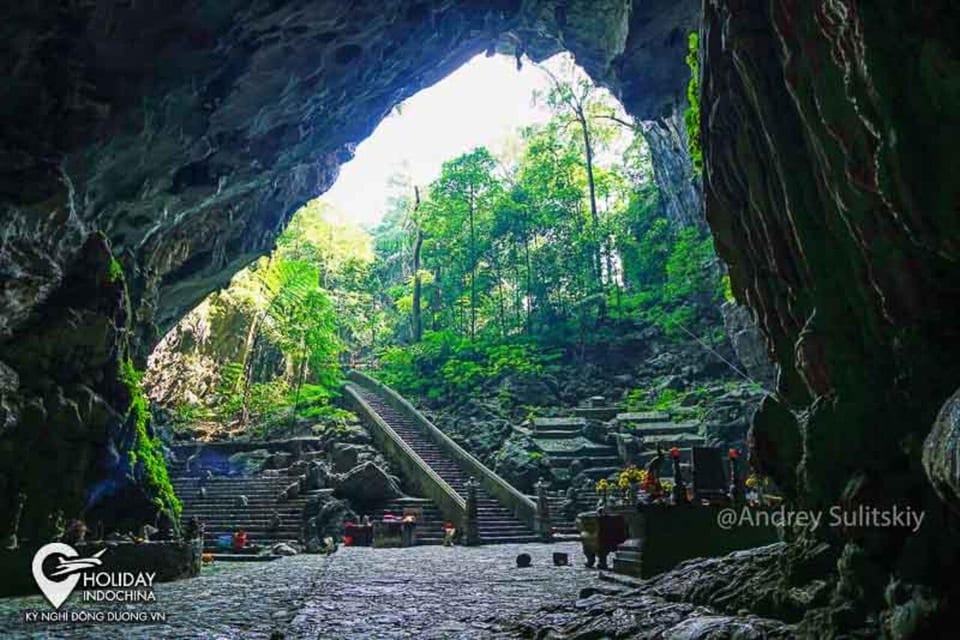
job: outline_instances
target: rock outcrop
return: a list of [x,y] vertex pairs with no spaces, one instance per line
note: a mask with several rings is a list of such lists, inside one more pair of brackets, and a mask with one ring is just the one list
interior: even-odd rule
[[[683,62],[686,32],[697,24],[699,3],[692,0],[633,3],[626,0],[397,2],[224,3],[192,0],[176,4],[92,2],[67,6],[6,4],[0,15],[0,219],[0,362],[2,366],[0,454],[10,461],[0,483],[0,522],[9,521],[20,490],[32,494],[25,509],[25,523],[42,520],[61,498],[68,517],[79,514],[87,492],[113,486],[111,465],[130,452],[131,439],[108,437],[128,409],[113,359],[117,353],[141,369],[157,341],[185,314],[246,264],[268,251],[287,220],[302,203],[328,189],[352,151],[394,106],[481,52],[526,53],[537,60],[569,48],[592,76],[625,97],[635,118],[656,119],[682,97],[689,75]],[[126,317],[116,329],[79,310],[106,295],[72,275],[85,266],[84,242],[95,232],[102,233],[103,264],[126,275],[126,298],[110,303]],[[32,336],[43,336],[47,350],[38,361],[64,363],[60,372],[32,364],[20,354]],[[62,460],[50,485],[20,479],[50,460]],[[70,445],[70,457],[34,445],[47,428]],[[90,373],[68,364],[74,358],[91,362]],[[103,362],[78,353],[90,347]],[[101,344],[74,344],[95,336]]]
[[960,391],[958,391],[944,404],[938,415],[933,428],[926,438],[923,450],[923,463],[926,474],[937,493],[955,512],[960,513]]
[[363,505],[375,505],[397,497],[401,495],[396,479],[387,474],[380,466],[368,461],[360,464],[336,479],[334,484],[336,493],[349,499],[355,503]]
[[721,306],[725,332],[740,363],[749,377],[765,388],[772,391],[776,388],[777,373],[775,364],[771,362],[769,351],[765,340],[753,318],[750,309],[734,302],[725,302]]
[[793,420],[771,416],[769,435],[754,425],[755,439],[776,444],[765,450],[782,454],[766,461],[782,479],[793,478],[799,503],[816,509],[896,504],[927,512],[922,530],[911,535],[889,528],[864,537],[854,530],[832,531],[833,544],[843,545],[837,599],[845,599],[848,613],[822,617],[820,635],[831,635],[880,609],[912,616],[910,624],[897,627],[896,637],[921,633],[925,625],[945,624],[950,597],[929,597],[929,586],[954,583],[959,544],[920,466],[922,444],[940,408],[960,381],[960,344],[955,310],[960,308],[960,215],[960,165],[954,160],[960,125],[958,13],[952,3],[936,1],[915,5],[837,1],[817,3],[710,1],[705,4],[702,79],[705,211],[738,299],[753,308],[781,369],[779,392],[783,409]]
[[679,227],[687,227],[691,226],[704,229],[706,224],[702,208],[701,183],[699,176],[695,174],[688,149],[688,135],[681,110],[685,102],[675,106],[667,115],[643,124],[641,130],[650,150],[650,156],[659,193],[659,204],[664,216],[673,224]]

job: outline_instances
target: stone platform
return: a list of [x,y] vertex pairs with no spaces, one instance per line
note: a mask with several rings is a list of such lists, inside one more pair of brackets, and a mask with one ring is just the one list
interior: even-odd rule
[[[19,618],[19,610],[48,607],[40,596],[0,600],[0,637],[7,639],[65,639],[128,640],[177,638],[266,640],[277,630],[288,640],[300,638],[355,639],[516,637],[503,629],[521,616],[540,607],[565,601],[573,603],[581,589],[600,585],[597,572],[585,569],[576,561],[565,567],[552,566],[552,553],[567,552],[573,562],[580,546],[574,543],[553,544],[510,544],[470,547],[421,546],[403,549],[374,549],[367,547],[342,547],[333,556],[309,555],[286,557],[271,563],[225,563],[203,568],[200,578],[157,586],[154,607],[167,613],[166,625],[25,625]],[[520,552],[532,555],[532,567],[517,570],[514,559]],[[63,610],[81,606],[73,598],[65,604]]]

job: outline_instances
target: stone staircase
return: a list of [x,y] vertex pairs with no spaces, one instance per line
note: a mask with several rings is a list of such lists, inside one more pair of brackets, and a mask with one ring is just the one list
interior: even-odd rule
[[[469,474],[462,469],[457,461],[446,455],[438,445],[418,428],[411,419],[394,409],[380,394],[357,385],[354,390],[397,434],[429,466],[449,485],[462,496],[466,496]],[[479,486],[477,492],[478,532],[481,544],[536,542],[541,539],[492,496]],[[418,526],[418,537],[421,543],[440,542],[431,533],[432,522],[427,521],[423,537]]]
[[[305,505],[312,496],[329,490],[305,493],[293,498],[278,501],[278,494],[297,478],[279,475],[237,476],[215,476],[205,481],[206,496],[201,496],[201,478],[199,474],[186,474],[183,462],[170,464],[172,483],[183,504],[183,523],[187,522],[195,515],[204,525],[204,552],[214,553],[214,559],[243,559],[234,556],[252,556],[279,542],[297,541],[301,537],[302,516]],[[217,537],[234,534],[239,529],[245,530],[249,544],[256,546],[240,554],[218,548]],[[280,523],[275,529],[271,527],[274,512],[279,515]],[[241,495],[247,497],[247,507],[239,506],[238,499]]]

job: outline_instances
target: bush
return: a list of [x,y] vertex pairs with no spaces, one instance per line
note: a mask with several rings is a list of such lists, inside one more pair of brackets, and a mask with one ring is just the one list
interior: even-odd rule
[[504,342],[484,339],[470,340],[448,331],[426,332],[421,343],[400,347],[390,347],[381,352],[379,378],[402,394],[417,395],[435,400],[455,397],[476,387],[494,384],[511,375],[541,373],[545,360],[533,343],[519,340]]

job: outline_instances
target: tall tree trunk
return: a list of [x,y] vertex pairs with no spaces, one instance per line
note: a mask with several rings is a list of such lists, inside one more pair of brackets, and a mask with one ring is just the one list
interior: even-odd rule
[[470,259],[471,263],[470,267],[471,281],[470,285],[471,289],[470,320],[470,337],[472,341],[475,338],[476,330],[476,312],[477,300],[476,277],[476,245],[475,224],[474,197],[473,188],[471,184],[469,199],[469,222],[470,244]]
[[498,306],[499,322],[501,329],[501,337],[507,336],[506,318],[506,308],[505,295],[503,287],[503,280],[500,262],[496,255],[495,245],[492,249],[493,255],[492,259],[495,277],[497,282],[497,290]]
[[[593,155],[592,142],[586,116],[582,108],[577,108],[577,118],[581,127],[585,148],[586,169],[587,175],[591,218],[593,227],[592,232],[593,237],[594,265],[598,290],[601,294],[605,294],[605,287],[603,281],[600,233],[600,222],[597,204],[593,162]],[[605,297],[600,300],[599,307],[598,322],[603,320],[606,315],[606,302]]]
[[597,203],[593,161],[593,155],[592,142],[586,117],[582,109],[577,109],[576,116],[580,125],[585,148],[585,158],[593,239],[592,243],[594,268],[599,289],[603,290],[599,234],[600,223]]
[[[422,323],[421,292],[422,286],[420,269],[421,255],[421,251],[424,238],[422,229],[417,222],[417,233],[413,253],[413,294],[412,317],[412,338],[414,343],[419,343],[422,339]],[[419,190],[416,186],[414,189],[415,196],[414,215],[420,207],[420,199]]]
[[249,419],[249,407],[250,387],[252,382],[253,368],[253,353],[260,326],[266,317],[269,306],[267,310],[255,315],[252,320],[246,336],[242,364],[242,373],[238,382],[240,386],[238,390],[242,396],[239,424],[242,427],[246,425]]
[[299,406],[300,397],[303,384],[305,378],[307,359],[305,356],[300,359],[298,370],[294,405],[290,420],[292,425],[294,423]]
[[530,238],[525,236],[524,239],[524,244],[526,267],[526,301],[525,306],[526,316],[525,321],[527,335],[532,334],[533,299],[532,296],[532,260],[530,250]]

